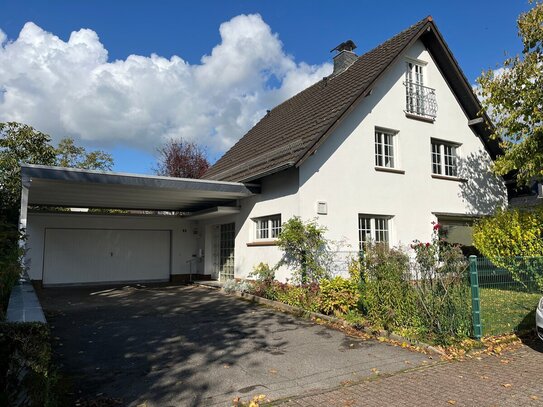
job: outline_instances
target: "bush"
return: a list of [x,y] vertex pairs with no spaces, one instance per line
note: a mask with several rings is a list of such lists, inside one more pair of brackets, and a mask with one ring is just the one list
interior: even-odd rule
[[259,282],[270,283],[275,280],[275,269],[270,268],[270,266],[266,263],[261,262],[256,266],[254,267],[252,272],[247,276],[255,279]]
[[368,245],[365,250],[363,263],[364,271],[364,280],[362,286],[362,301],[364,309],[369,319],[375,324],[389,330],[409,327],[420,328],[420,320],[418,315],[415,292],[409,282],[410,278],[409,261],[407,254],[400,250],[388,247],[382,244]]
[[245,281],[238,281],[231,279],[233,280],[228,280],[224,282],[223,286],[223,290],[227,293],[230,294],[236,292],[251,292],[253,291],[252,286],[249,282]]
[[56,404],[56,400],[54,392],[55,376],[52,372],[52,361],[50,339],[50,334],[46,324],[38,323],[5,323],[0,323],[0,386],[3,390],[0,394],[0,405],[33,407],[34,406],[52,406]]
[[468,264],[459,246],[447,243],[445,239],[440,237],[441,226],[435,223],[432,241],[428,243],[415,242],[412,246],[415,252],[414,276],[414,287],[417,294],[418,306],[424,327],[438,342],[446,342],[453,337],[460,338],[468,336],[471,332],[471,316],[470,295],[468,281]]
[[283,224],[281,232],[278,237],[278,247],[283,250],[283,255],[278,266],[285,265],[294,270],[292,274],[294,282],[304,284],[316,282],[328,277],[326,267],[329,262],[330,253],[328,240],[324,236],[326,229],[320,226],[314,221],[303,222],[300,218],[295,216]]
[[323,279],[320,284],[319,309],[322,313],[340,315],[344,314],[356,308],[359,298],[358,286],[357,286],[356,282],[338,276],[330,280]]
[[279,301],[292,306],[299,307],[312,312],[319,312],[319,285],[315,283],[297,286],[274,282],[274,286],[275,300]]
[[10,294],[13,287],[21,275],[21,262],[22,251],[19,246],[19,242],[20,234],[17,227],[0,221],[0,320],[2,320],[8,304]]
[[[535,281],[539,289],[543,291],[543,232],[543,208],[538,208],[530,211],[516,209],[498,210],[494,216],[479,220],[474,226],[473,236],[474,244],[481,254],[489,259],[498,267],[504,268],[511,272],[513,279],[522,284],[523,277]],[[527,263],[524,262],[520,257],[537,258]]]

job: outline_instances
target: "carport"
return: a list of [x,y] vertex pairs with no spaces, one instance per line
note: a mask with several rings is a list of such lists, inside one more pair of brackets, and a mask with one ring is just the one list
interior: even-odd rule
[[[41,280],[44,285],[105,283],[139,281],[164,281],[194,272],[191,260],[201,257],[204,244],[198,229],[197,219],[223,216],[239,212],[238,201],[259,192],[258,186],[238,183],[129,174],[24,164],[21,168],[22,185],[20,227],[27,235],[25,260],[31,280]],[[28,207],[53,208],[96,208],[129,210],[121,214],[101,213],[87,213],[80,211],[29,211]],[[175,211],[178,215],[164,214],[165,211]]]

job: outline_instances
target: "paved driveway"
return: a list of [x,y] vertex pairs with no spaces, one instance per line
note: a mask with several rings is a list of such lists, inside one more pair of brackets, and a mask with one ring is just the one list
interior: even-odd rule
[[62,372],[73,380],[76,393],[82,399],[101,397],[121,398],[123,405],[169,406],[230,405],[233,398],[239,396],[245,399],[257,394],[264,394],[273,399],[334,387],[343,382],[370,376],[377,369],[381,372],[394,372],[429,362],[426,356],[372,340],[365,341],[346,337],[343,333],[203,288],[191,286],[126,286],[117,288],[51,288],[42,290],[39,294],[55,339],[54,348]]

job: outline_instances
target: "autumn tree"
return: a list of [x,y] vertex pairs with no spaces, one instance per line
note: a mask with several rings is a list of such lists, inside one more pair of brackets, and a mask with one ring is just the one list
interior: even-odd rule
[[206,153],[204,148],[193,142],[186,141],[182,139],[175,139],[171,138],[164,145],[157,149],[159,156],[155,171],[158,175],[185,178],[201,178],[208,169],[210,165],[206,157]]
[[484,72],[478,80],[483,106],[495,123],[493,137],[500,139],[504,154],[495,161],[494,169],[497,174],[504,175],[512,171],[517,171],[517,179],[520,184],[528,184],[535,179],[543,179],[543,1],[532,1],[533,8],[527,12],[520,15],[517,22],[519,35],[522,41],[523,47],[521,54],[505,60],[502,70]]

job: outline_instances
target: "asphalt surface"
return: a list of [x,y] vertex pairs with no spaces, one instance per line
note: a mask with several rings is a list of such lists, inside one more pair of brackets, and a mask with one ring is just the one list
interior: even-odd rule
[[293,395],[301,395],[332,388],[344,383],[373,375],[377,372],[392,373],[433,362],[427,356],[373,340],[362,340],[348,337],[341,332],[264,307],[252,304],[207,288],[188,286],[135,286],[111,287],[48,288],[38,292],[52,331],[55,357],[61,373],[71,382],[75,400],[118,399],[121,406],[194,406],[231,405],[236,396],[246,400],[261,393],[273,400]]

